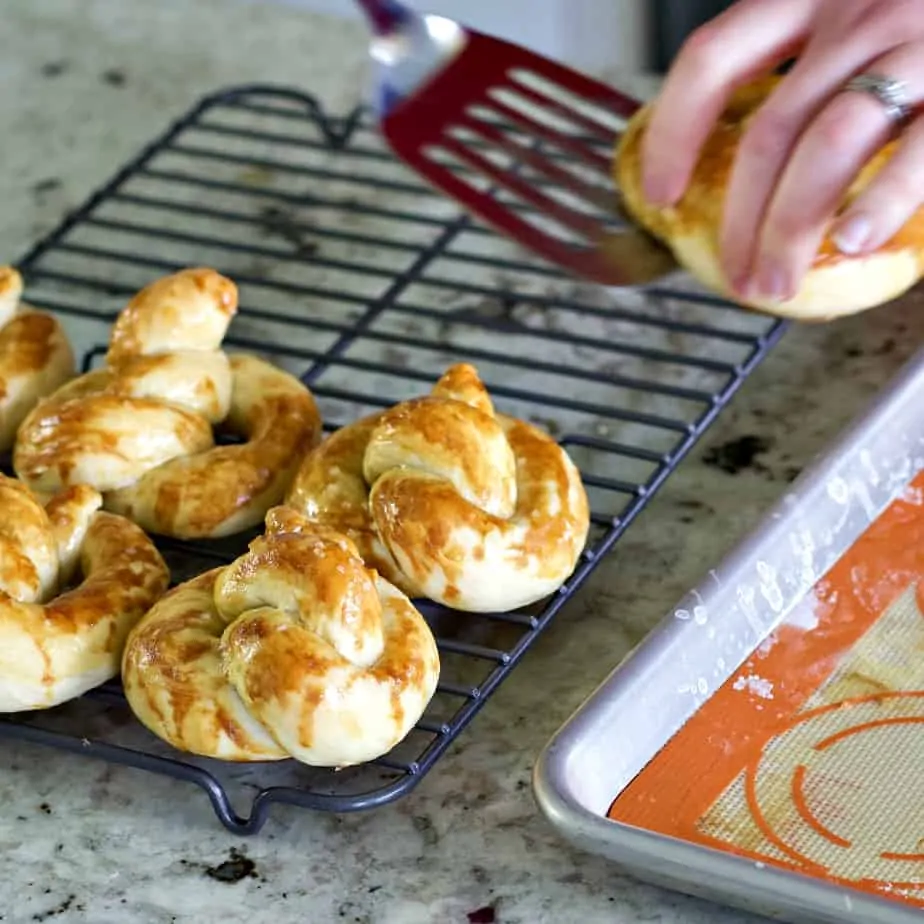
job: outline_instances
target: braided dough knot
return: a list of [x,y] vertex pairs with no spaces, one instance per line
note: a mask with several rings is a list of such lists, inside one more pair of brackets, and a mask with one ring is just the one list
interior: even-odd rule
[[152,543],[137,526],[118,516],[98,512],[103,498],[93,489],[84,485],[67,489],[44,505],[25,485],[0,474],[0,712],[11,712],[48,708],[73,698],[117,675],[127,632],[168,587],[168,570]]
[[243,761],[293,758],[310,765],[343,767],[374,759],[390,750],[407,735],[435,692],[440,664],[434,639],[422,616],[402,593],[364,565],[354,544],[347,537],[314,525],[287,508],[273,508],[266,517],[266,533],[251,543],[248,552],[226,567],[210,571],[171,590],[137,626],[125,647],[123,677],[127,698],[139,719],[153,732],[180,749],[207,756]]
[[[190,269],[152,283],[136,295],[118,317],[112,330],[105,368],[89,372],[64,386],[33,410],[21,427],[14,452],[14,467],[21,478],[37,490],[53,492],[71,484],[88,483],[104,494],[105,508],[126,515],[150,532],[186,538],[221,537],[259,524],[269,507],[281,500],[301,455],[320,439],[320,418],[311,394],[296,378],[252,356],[227,356],[220,348],[238,304],[235,283],[210,269]],[[246,440],[242,444],[216,446],[213,430],[217,425]]]
[[427,597],[452,607],[473,612],[504,611],[535,602],[557,589],[572,572],[585,543],[589,526],[588,503],[579,473],[563,449],[535,427],[497,412],[474,367],[461,363],[450,368],[427,396],[407,401],[336,432],[305,458],[285,501],[313,521],[346,532],[358,545],[366,561],[408,594]]
[[71,347],[59,322],[51,315],[31,309],[21,302],[23,282],[19,273],[10,266],[0,266],[0,452],[5,453],[12,447],[18,426],[40,398],[51,393],[75,374],[75,361]]

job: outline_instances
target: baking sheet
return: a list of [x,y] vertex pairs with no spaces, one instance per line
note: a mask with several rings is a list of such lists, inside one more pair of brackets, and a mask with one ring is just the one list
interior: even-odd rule
[[[924,551],[914,539],[924,508],[924,350],[834,446],[798,480],[758,529],[664,619],[644,643],[610,676],[554,737],[537,762],[533,783],[541,810],[564,836],[588,850],[607,855],[643,879],[778,919],[793,922],[896,924],[921,920],[924,870],[924,778],[924,601],[916,586]],[[880,555],[880,575],[868,573],[884,530],[892,530],[891,547],[906,547],[902,562]],[[830,764],[831,754],[853,753],[850,769]],[[843,607],[847,596],[864,602],[860,615]],[[860,825],[864,837],[844,837],[843,825]],[[806,782],[817,785],[807,798]]]

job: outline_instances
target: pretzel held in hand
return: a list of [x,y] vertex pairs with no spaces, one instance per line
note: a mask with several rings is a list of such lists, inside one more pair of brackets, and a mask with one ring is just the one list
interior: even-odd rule
[[[77,483],[88,483],[104,494],[105,508],[125,515],[150,532],[184,539],[227,536],[259,524],[269,507],[281,500],[302,455],[320,439],[321,419],[311,393],[294,377],[254,356],[226,355],[220,345],[238,305],[236,285],[211,269],[189,269],[156,281],[137,294],[119,316],[111,334],[106,366],[73,380],[37,406],[21,426],[14,450],[14,467],[20,478],[39,491],[53,492]],[[215,446],[212,426],[219,426],[246,440],[238,445]]]
[[423,618],[403,594],[364,565],[348,538],[311,524],[287,508],[275,508],[267,514],[265,535],[253,541],[248,552],[225,568],[217,568],[175,588],[154,606],[132,632],[123,656],[123,684],[134,714],[154,733],[182,751],[234,761],[257,761],[293,758],[310,765],[342,767],[371,760],[389,751],[409,733],[435,692],[440,666],[435,642]]
[[[740,156],[755,137],[748,132],[763,105],[771,98],[784,78],[762,75],[737,88],[718,117],[710,116],[711,125],[682,199],[671,207],[663,208],[648,200],[642,178],[645,140],[655,105],[651,102],[636,111],[619,137],[612,169],[625,211],[637,224],[670,249],[679,264],[710,291],[761,312],[804,322],[824,322],[867,310],[902,296],[924,277],[924,208],[919,207],[889,239],[870,250],[852,254],[840,251],[835,239],[835,224],[827,228],[796,291],[784,300],[755,293],[746,296],[734,291],[723,264],[723,227],[728,218],[727,204],[733,176],[744,159]],[[867,159],[850,167],[856,173],[849,189],[841,194],[833,174],[817,181],[819,189],[824,189],[832,212],[844,213],[882,177],[890,177],[889,168],[901,148],[901,134],[867,150]],[[790,229],[794,240],[811,239],[811,223]],[[777,197],[765,205],[771,216],[780,202]],[[898,194],[915,203],[921,201],[916,192]],[[758,238],[770,228],[760,225],[754,233]],[[793,138],[812,131],[806,123]],[[786,185],[793,180],[792,172],[786,172]],[[797,107],[792,101],[786,105],[795,114]],[[802,164],[801,155],[790,165]],[[788,143],[778,150],[785,153]]]
[[0,453],[6,453],[13,445],[17,428],[39,399],[51,393],[75,374],[75,360],[63,328],[53,316],[32,309],[20,302],[24,284],[19,273],[10,266],[0,266]]
[[0,712],[18,712],[52,707],[79,696],[118,674],[123,645],[130,629],[166,590],[170,576],[161,556],[141,529],[124,518],[99,511],[102,499],[98,492],[86,486],[71,487],[44,505],[23,483],[0,474]]
[[306,457],[286,497],[286,503],[317,523],[345,532],[357,545],[368,564],[409,595],[427,597],[451,607],[472,612],[504,611],[532,603],[555,591],[571,574],[585,543],[589,526],[588,502],[579,473],[565,451],[547,435],[527,423],[497,413],[474,367],[461,363],[450,368],[427,396],[407,401],[337,431]]

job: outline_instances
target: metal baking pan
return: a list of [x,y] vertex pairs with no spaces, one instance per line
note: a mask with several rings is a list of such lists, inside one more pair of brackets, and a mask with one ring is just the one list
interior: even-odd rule
[[[532,784],[542,813],[565,838],[585,850],[607,856],[639,879],[793,924],[909,924],[922,921],[922,908],[880,893],[887,886],[879,880],[874,891],[856,885],[857,877],[819,876],[687,838],[606,817],[615,800],[617,806],[662,757],[698,725],[707,704],[742,686],[743,673],[776,639],[805,626],[807,599],[816,600],[816,586],[852,561],[851,557],[898,506],[922,503],[922,497],[910,498],[911,483],[924,469],[924,354],[922,350],[820,459],[803,473],[754,533],[705,578],[612,673],[554,736],[538,759]],[[905,814],[920,820],[923,743],[913,754],[908,773],[895,778],[901,792],[911,793]],[[693,750],[686,771],[661,779],[662,787],[651,789],[651,801],[676,799],[671,789],[698,786]],[[924,855],[905,867],[920,886],[914,896],[924,896]],[[922,697],[921,685],[900,696]],[[920,588],[915,616],[922,627]],[[912,580],[905,597],[915,598]],[[900,631],[898,647],[909,647]],[[918,652],[917,664],[924,664],[924,652]]]

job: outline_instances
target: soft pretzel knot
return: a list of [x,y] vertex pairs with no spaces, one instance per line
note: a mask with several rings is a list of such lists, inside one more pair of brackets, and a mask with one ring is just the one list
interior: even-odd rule
[[267,514],[265,534],[251,543],[248,552],[226,567],[215,569],[176,587],[160,600],[134,629],[125,648],[122,670],[126,696],[137,717],[153,732],[180,750],[233,761],[257,761],[293,758],[309,765],[343,767],[371,760],[391,750],[411,730],[435,692],[439,674],[439,657],[433,636],[422,616],[402,593],[364,565],[354,544],[345,536],[310,523],[291,510],[276,507]]
[[423,596],[460,610],[475,612],[505,611],[532,603],[555,591],[573,571],[586,540],[589,526],[588,502],[579,472],[564,450],[546,434],[525,422],[497,413],[474,367],[460,363],[448,369],[428,396],[410,400],[339,430],[306,457],[289,491],[285,502],[315,522],[343,531],[355,541],[367,563],[411,596]]
[[[139,292],[120,314],[112,330],[105,366],[73,380],[37,406],[22,424],[14,450],[14,469],[32,488],[50,493],[72,484],[87,483],[104,494],[105,509],[125,515],[150,532],[182,538],[221,537],[258,525],[269,508],[281,500],[302,455],[319,441],[322,423],[312,395],[294,376],[248,354],[227,356],[220,348],[239,299],[234,282],[209,269],[189,269],[156,281]],[[234,445],[215,445],[213,426],[229,431],[245,441]]]
[[76,373],[74,355],[63,328],[53,316],[32,309],[21,302],[23,282],[19,273],[10,266],[0,266],[0,453],[6,453],[13,445],[17,428],[39,399],[51,393]]
[[130,629],[168,588],[169,571],[153,544],[138,526],[121,517],[100,511],[101,494],[86,485],[69,488],[45,504],[22,483],[0,474],[0,713],[50,708],[78,696],[118,674],[124,643]]

